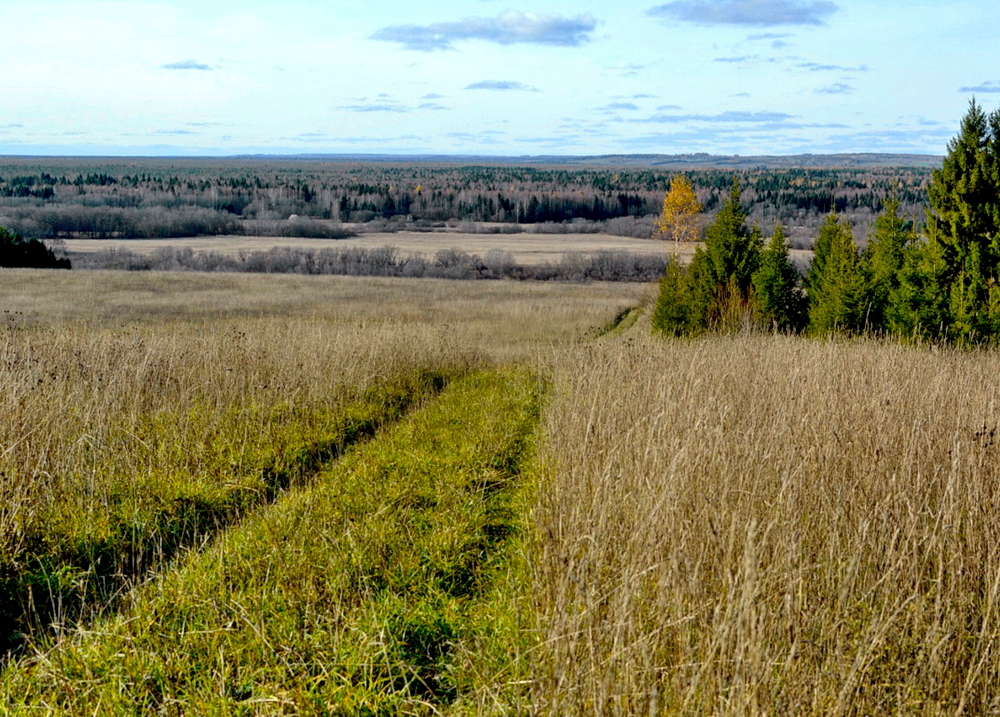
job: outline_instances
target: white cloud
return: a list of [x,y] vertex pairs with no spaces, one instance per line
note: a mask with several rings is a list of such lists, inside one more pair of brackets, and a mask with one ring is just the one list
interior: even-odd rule
[[483,17],[471,17],[455,22],[442,22],[424,26],[412,25],[398,25],[385,27],[372,34],[371,39],[399,43],[407,50],[429,51],[453,49],[453,42],[463,40],[481,40],[506,45],[518,43],[531,43],[544,45],[574,47],[584,44],[590,40],[590,34],[596,29],[597,21],[592,15],[585,14],[570,18],[555,14],[537,14],[507,10],[495,18]]
[[837,5],[826,0],[814,0],[806,2],[802,0],[675,0],[649,9],[648,14],[688,22],[713,25],[741,25],[765,27],[783,25],[818,25],[838,9]]

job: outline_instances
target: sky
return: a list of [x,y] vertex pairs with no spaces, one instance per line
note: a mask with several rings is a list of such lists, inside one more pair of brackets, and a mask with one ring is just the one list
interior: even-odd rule
[[491,156],[654,154],[788,155],[863,152],[943,154],[973,96],[988,112],[1000,107],[1000,3],[977,0],[705,0],[430,0],[406,3],[386,0],[218,0],[145,2],[73,0],[0,0],[3,55],[0,77],[0,155],[34,155],[433,154]]

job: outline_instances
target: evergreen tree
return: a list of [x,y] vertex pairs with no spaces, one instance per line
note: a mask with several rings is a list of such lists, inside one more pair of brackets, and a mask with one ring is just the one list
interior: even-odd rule
[[752,229],[746,226],[747,211],[740,201],[740,188],[738,179],[734,178],[729,196],[709,227],[706,229],[704,247],[711,278],[717,285],[727,283],[731,278],[741,292],[749,292],[752,285],[752,278],[759,265],[762,242],[761,234],[756,228]]
[[71,268],[71,263],[69,259],[59,258],[41,241],[34,239],[25,240],[19,234],[10,232],[0,226],[0,267],[13,268]]
[[897,329],[889,325],[892,321],[890,307],[899,293],[904,264],[910,247],[916,242],[916,235],[911,222],[904,219],[899,215],[899,201],[895,196],[886,202],[882,213],[877,217],[866,248],[862,256],[862,262],[867,281],[868,325],[872,330],[880,331]]
[[761,319],[770,327],[778,331],[793,331],[801,328],[803,317],[803,298],[799,285],[799,274],[790,261],[783,227],[779,224],[774,230],[770,239],[762,254],[760,266],[753,278],[754,291]]
[[813,334],[824,334],[838,331],[855,332],[865,328],[867,317],[867,304],[864,278],[857,249],[854,244],[850,228],[839,220],[837,214],[829,214],[815,244],[815,256],[807,278],[809,329]]
[[998,270],[1000,263],[1000,109],[989,117],[973,99],[962,122],[959,135],[951,140],[941,168],[934,171],[929,190],[930,207],[927,224],[928,243],[933,245],[932,252],[940,255],[945,269],[936,278],[942,285],[927,288],[947,294],[947,309],[941,323],[943,338],[977,342],[993,335],[1000,326],[1000,315],[991,309],[997,292]]
[[652,324],[655,332],[676,336],[689,335],[696,332],[698,327],[694,320],[691,293],[690,271],[674,258],[668,264],[665,274],[661,279],[659,294],[652,316]]
[[746,226],[747,212],[740,200],[739,180],[735,177],[729,196],[711,224],[706,230],[704,246],[698,248],[691,265],[692,303],[696,322],[706,327],[716,327],[729,322],[737,315],[750,308],[753,291],[753,276],[761,262],[762,239],[759,229]]
[[661,282],[660,293],[654,313],[654,326],[659,332],[691,334],[710,328],[723,328],[743,323],[753,311],[753,276],[760,265],[762,240],[759,230],[746,227],[747,212],[740,202],[740,187],[735,178],[729,197],[706,231],[704,245],[697,248],[691,264],[686,270],[673,260],[667,274]]
[[912,244],[905,250],[896,288],[890,292],[885,325],[889,332],[904,338],[926,339],[944,336],[949,314],[949,297],[946,289],[948,268],[940,244],[935,242],[918,242]]

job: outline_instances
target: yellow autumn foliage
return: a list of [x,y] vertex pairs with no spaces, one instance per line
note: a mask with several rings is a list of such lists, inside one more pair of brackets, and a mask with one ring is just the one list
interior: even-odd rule
[[665,193],[661,213],[655,224],[654,238],[689,242],[698,240],[700,226],[699,215],[703,209],[696,197],[690,181],[684,175],[677,175],[672,179],[670,189]]

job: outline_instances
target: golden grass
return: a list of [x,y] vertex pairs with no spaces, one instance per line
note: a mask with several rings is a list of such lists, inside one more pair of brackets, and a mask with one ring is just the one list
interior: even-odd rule
[[[553,344],[570,343],[635,300],[642,287],[545,285],[277,276],[10,271],[0,273],[0,389],[0,472],[3,476],[0,510],[0,593],[22,596],[20,606],[7,606],[0,619],[24,623],[23,611],[45,613],[32,595],[91,594],[96,571],[131,570],[139,580],[165,545],[191,542],[190,523],[200,531],[219,515],[233,516],[233,497],[270,489],[276,471],[286,478],[309,468],[291,464],[347,439],[330,431],[360,418],[354,406],[372,386],[404,384],[415,371],[452,372],[476,364],[532,359]],[[384,421],[390,414],[367,413],[365,420]],[[184,540],[160,532],[186,530]]]
[[[542,714],[982,714],[1000,712],[1000,352],[904,347],[879,341],[822,341],[754,335],[664,341],[649,336],[649,318],[625,311],[641,302],[648,287],[245,275],[73,273],[0,272],[0,309],[8,310],[0,336],[0,461],[5,552],[17,548],[17,526],[57,504],[84,515],[96,511],[129,467],[172,466],[178,484],[210,480],[243,445],[251,456],[276,439],[292,445],[377,380],[423,366],[523,363],[552,378],[537,469],[529,482],[538,493],[519,497],[533,527],[524,556],[531,570],[507,569],[480,613],[486,622],[495,609],[504,637],[480,633],[477,651],[496,656],[513,646],[531,657],[508,665],[506,697],[491,673],[468,683],[478,702],[457,698],[465,713],[513,706]],[[173,441],[173,451],[146,454],[124,426],[144,440]],[[517,611],[527,603],[535,629],[525,636]],[[273,416],[298,416],[274,434]],[[152,430],[149,416],[162,416],[161,431]]]
[[568,351],[558,365],[556,397],[547,418],[546,470],[535,515],[534,588],[540,632],[534,667],[536,706],[547,714],[876,714],[995,713],[1000,706],[1000,417],[1000,355],[910,348],[882,342],[823,342],[783,337],[741,336],[667,342],[636,335]]
[[0,275],[0,320],[12,327],[60,330],[73,325],[89,330],[136,327],[166,335],[199,330],[208,338],[246,319],[276,319],[278,323],[313,320],[319,328],[346,323],[359,331],[378,328],[405,336],[418,333],[442,349],[470,350],[497,360],[522,360],[544,347],[585,340],[588,332],[610,320],[618,311],[640,303],[652,290],[646,285],[613,283],[577,284],[317,276],[135,272],[70,272],[61,274],[36,270],[4,270]]

